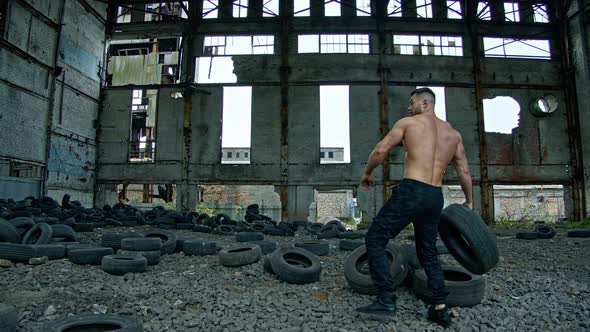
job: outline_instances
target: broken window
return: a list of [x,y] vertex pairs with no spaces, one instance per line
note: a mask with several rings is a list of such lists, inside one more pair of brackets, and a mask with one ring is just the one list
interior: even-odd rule
[[449,56],[463,56],[462,41],[462,37],[446,36],[438,36],[394,35],[393,52],[395,54],[410,55],[426,55]]
[[185,7],[188,11],[188,1],[181,2],[177,2],[165,1],[167,2],[149,3],[145,5],[145,10],[144,21],[164,21],[173,20],[179,18],[188,18],[188,14],[185,10]]
[[274,17],[279,15],[279,0],[264,0],[263,7],[263,17]]
[[217,2],[220,0],[204,0],[203,3],[203,8],[202,17],[205,19],[213,19],[218,18],[218,7],[219,3]]
[[327,152],[329,158],[320,158],[320,163],[350,163],[350,136],[349,113],[349,85],[341,86],[320,86],[320,152]]
[[119,23],[130,23],[131,21],[131,7],[127,7],[119,6],[117,10],[117,17],[116,22]]
[[520,106],[516,100],[511,97],[505,96],[501,96],[491,99],[483,99],[484,125],[485,132],[495,132],[499,133],[512,134],[512,130],[517,127],[518,127],[519,121]]
[[129,154],[129,162],[154,162],[156,142],[155,137],[158,90],[133,90],[132,94],[131,107],[130,145]]
[[435,113],[438,118],[444,121],[446,121],[446,104],[445,89],[444,87],[422,86],[418,86],[415,88],[429,88],[434,92],[435,96]]
[[481,20],[487,20],[487,21],[491,20],[491,9],[488,1],[480,1],[478,4],[477,13],[476,17]]
[[500,38],[484,37],[484,53],[486,57],[518,58],[541,59],[551,59],[550,45],[548,40],[530,40],[520,39]]
[[268,54],[274,54],[274,35],[253,35],[251,36],[206,36],[204,39],[204,44],[203,55],[207,56],[230,55]]
[[310,16],[310,1],[308,0],[293,0],[294,14],[295,17],[306,17]]
[[248,7],[248,0],[233,0],[233,17],[238,18],[240,18],[247,17]]
[[562,221],[565,216],[564,195],[564,190],[563,185],[532,184],[528,185],[493,185],[494,213],[494,219],[497,221],[504,221],[530,223],[537,221],[541,221],[547,223],[553,223]]
[[365,34],[355,34],[329,35],[298,35],[298,53],[362,53],[369,54],[369,35]]
[[387,12],[389,17],[402,17],[402,6],[401,1],[403,0],[390,0],[388,3],[387,8]]
[[117,185],[117,200],[120,201],[126,202],[131,205],[134,203],[154,203],[154,206],[161,205],[168,209],[174,210],[176,205],[176,189],[174,184],[130,184],[121,184]]
[[336,0],[326,0],[324,10],[325,10],[324,15],[327,16],[341,16],[341,12],[340,1]]
[[232,57],[230,56],[211,56],[207,57],[197,57],[196,60],[195,72],[196,83],[233,83],[237,82],[237,77],[233,72],[234,67]]
[[370,0],[356,0],[356,15],[359,16],[371,16],[371,9]]
[[[248,156],[251,146],[251,113],[252,87],[248,86],[239,86],[235,87],[223,87],[223,104],[222,127],[222,135],[221,139],[222,153],[221,163],[242,164],[250,164],[250,159]],[[245,156],[241,158],[232,158],[233,154],[239,152]]]
[[432,18],[432,7],[431,0],[416,0],[416,4],[417,16],[419,18]]
[[115,86],[133,84],[137,85],[146,84],[168,84],[177,83],[179,79],[179,75],[178,71],[180,67],[179,58],[179,50],[182,42],[181,38],[163,38],[157,39],[114,40],[109,42],[108,51],[109,59],[107,71],[109,75],[107,79],[108,84]]
[[450,19],[462,19],[463,17],[461,9],[461,2],[458,0],[450,0],[452,1],[447,1],[447,18]]
[[504,5],[505,16],[505,20],[509,22],[519,22],[520,20],[519,5],[518,3],[510,2],[505,2]]
[[534,13],[533,20],[536,23],[547,23],[549,22],[549,18],[547,9],[547,5],[543,4],[534,4],[532,5]]

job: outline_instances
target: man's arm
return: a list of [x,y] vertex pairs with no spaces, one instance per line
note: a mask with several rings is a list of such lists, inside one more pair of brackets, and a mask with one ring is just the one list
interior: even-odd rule
[[406,129],[411,118],[403,118],[397,122],[387,135],[376,145],[369,157],[365,169],[361,182],[361,186],[366,189],[371,183],[372,185],[371,175],[374,169],[388,158],[390,151],[395,147],[401,144]]
[[471,175],[468,163],[465,152],[464,146],[460,134],[459,136],[459,142],[457,147],[456,152],[451,162],[456,171],[463,192],[466,198],[466,202],[464,204],[473,210],[473,199],[472,182]]

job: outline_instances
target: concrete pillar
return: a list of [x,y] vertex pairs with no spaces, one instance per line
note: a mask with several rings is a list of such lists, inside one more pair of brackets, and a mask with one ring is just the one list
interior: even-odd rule
[[288,194],[289,198],[288,205],[288,212],[289,220],[308,220],[310,204],[314,201],[314,190],[313,186],[298,185],[300,186],[288,186]]
[[372,222],[373,219],[382,207],[384,203],[383,200],[383,185],[377,185],[365,190],[359,187],[357,191],[357,196],[359,208],[362,212],[362,220],[366,222]]
[[112,206],[114,204],[118,202],[117,193],[117,184],[96,184],[95,189],[94,202],[94,206],[100,208],[107,204]]
[[499,0],[493,0],[489,2],[491,17],[491,21],[503,22],[505,21],[505,17],[504,2]]
[[356,17],[356,1],[354,0],[342,0],[340,1],[341,9],[341,16],[344,17]]
[[248,17],[251,18],[255,17],[258,18],[262,17],[263,11],[263,0],[249,0],[248,3]]
[[323,0],[310,0],[310,16],[313,17],[322,17],[322,19],[325,15],[325,4],[324,6],[325,1]]
[[534,21],[534,13],[532,5],[532,3],[526,2],[519,2],[520,21],[523,22],[529,23],[533,23]]
[[402,17],[407,18],[416,18],[417,16],[416,0],[402,0]]
[[219,0],[218,9],[218,18],[223,19],[232,18],[233,16],[233,0]]
[[196,207],[198,192],[196,185],[188,184],[177,184],[176,187],[177,192],[176,193],[176,211],[194,211]]

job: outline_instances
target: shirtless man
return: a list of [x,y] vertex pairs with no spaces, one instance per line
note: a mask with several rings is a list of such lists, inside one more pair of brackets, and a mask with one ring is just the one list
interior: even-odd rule
[[376,301],[368,305],[356,309],[361,312],[375,314],[393,314],[396,309],[394,290],[392,286],[390,267],[385,251],[389,239],[393,238],[411,222],[414,224],[415,240],[418,258],[428,277],[428,286],[431,290],[433,306],[429,308],[428,318],[447,328],[451,322],[446,302],[447,292],[444,283],[444,277],[436,247],[439,217],[443,206],[442,184],[443,174],[450,162],[456,169],[459,181],[466,198],[464,205],[473,209],[472,185],[471,176],[462,141],[461,135],[446,122],[437,118],[434,112],[435,94],[429,88],[421,88],[412,91],[408,110],[409,116],[398,121],[382,141],[377,144],[370,156],[364,173],[361,179],[361,187],[365,189],[375,182],[371,174],[376,167],[388,159],[390,151],[403,142],[406,151],[404,179],[393,189],[391,197],[375,218],[366,235],[366,244],[371,277],[379,292]]

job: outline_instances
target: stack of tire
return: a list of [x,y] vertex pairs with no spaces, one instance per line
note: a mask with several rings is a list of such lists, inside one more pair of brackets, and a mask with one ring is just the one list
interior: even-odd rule
[[548,225],[542,224],[537,224],[532,232],[519,232],[514,235],[518,239],[525,239],[529,240],[540,239],[548,239],[552,238],[557,234],[554,228]]
[[277,278],[288,283],[299,284],[307,284],[319,281],[322,268],[320,260],[318,256],[307,250],[299,247],[293,247],[289,248],[280,248],[270,254],[265,255],[263,261],[265,271],[272,274],[275,274]]
[[339,238],[340,234],[347,231],[346,230],[346,229],[342,223],[337,219],[332,219],[325,224],[316,234],[318,239],[322,239]]
[[65,248],[66,244],[76,243],[76,232],[70,227],[66,225],[52,225],[42,222],[36,223],[32,217],[16,217],[9,220],[0,219],[0,259],[6,259],[18,262],[27,262],[32,258],[45,256],[49,259],[62,259],[65,255]]
[[142,256],[146,258],[148,267],[149,266],[157,265],[160,262],[162,245],[162,239],[159,237],[132,237],[128,238],[123,238],[121,241],[121,249],[116,253],[126,255]]

